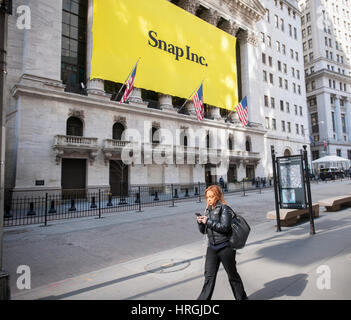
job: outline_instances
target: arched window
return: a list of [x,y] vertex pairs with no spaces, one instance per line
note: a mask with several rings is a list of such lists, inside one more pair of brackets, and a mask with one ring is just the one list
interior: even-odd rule
[[152,143],[158,144],[159,142],[159,135],[157,131],[159,129],[153,126],[151,130],[151,135],[152,133],[151,139]]
[[284,156],[291,156],[291,153],[289,149],[285,149],[284,154]]
[[83,136],[83,124],[81,120],[79,118],[75,117],[70,117],[69,119],[68,117],[66,128],[66,135],[73,136]]
[[125,129],[125,128],[121,123],[117,122],[113,125],[113,129],[112,136],[114,140],[121,140],[122,138],[122,134]]

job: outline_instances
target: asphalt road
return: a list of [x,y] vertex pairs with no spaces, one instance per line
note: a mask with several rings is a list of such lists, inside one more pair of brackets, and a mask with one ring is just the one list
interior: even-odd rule
[[[143,212],[131,212],[111,214],[107,214],[101,219],[92,217],[50,222],[50,226],[46,227],[37,225],[5,228],[4,235],[4,268],[10,275],[11,294],[15,294],[19,291],[16,286],[16,282],[19,276],[16,272],[19,265],[26,265],[30,267],[31,273],[31,289],[111,266],[120,263],[184,245],[197,241],[204,236],[198,232],[194,212],[202,212],[204,208],[204,203],[189,202],[177,203],[175,207],[166,206],[162,207],[145,208]],[[275,209],[273,189],[266,189],[262,193],[254,192],[248,193],[245,197],[240,194],[227,196],[226,199],[236,212],[245,216],[250,224],[272,223],[266,219],[266,212]],[[312,185],[312,192],[313,202],[336,195],[349,194],[351,190],[351,180],[330,181]],[[315,227],[318,232],[318,219]]]

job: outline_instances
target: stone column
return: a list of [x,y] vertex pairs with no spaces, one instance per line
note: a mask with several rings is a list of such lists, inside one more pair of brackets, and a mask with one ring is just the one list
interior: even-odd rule
[[337,136],[337,140],[339,141],[343,141],[343,137],[342,126],[341,116],[340,101],[338,96],[334,96],[335,112],[335,123]]
[[318,108],[319,134],[320,136],[320,141],[327,140],[328,140],[333,137],[333,128],[331,114],[330,95],[326,93],[320,93],[322,94],[317,95],[317,105],[322,106],[324,106],[324,108]]
[[223,119],[222,119],[220,112],[220,108],[214,106],[210,106],[210,113],[213,118],[218,121],[218,120],[222,120],[220,119],[225,120]]
[[[142,94],[142,90],[140,88],[136,88],[134,87],[130,96],[128,100],[131,102],[138,103],[143,103]],[[121,91],[124,93],[124,90],[127,88],[125,88]]]
[[175,111],[172,102],[172,96],[170,95],[168,95],[160,93],[158,95],[159,105],[160,103],[160,108],[163,109]]
[[349,99],[345,99],[346,116],[347,118],[347,130],[348,140],[350,143],[351,139],[351,105]]
[[103,94],[105,93],[104,88],[104,81],[100,79],[94,79],[90,80],[91,68],[91,62],[93,46],[93,38],[92,34],[93,18],[93,0],[89,0],[88,3],[88,14],[87,21],[88,19],[87,38],[87,69],[86,67],[87,73],[87,91],[88,93],[99,94]]
[[[257,63],[251,63],[254,61],[259,61],[259,51],[257,45],[257,38],[256,34],[250,31],[246,30],[247,31],[241,30],[240,31],[237,38],[239,42],[240,46],[241,77],[242,97],[248,96],[248,103],[249,107],[248,112],[248,120],[254,122],[259,123],[263,122],[259,111],[258,113],[259,108],[262,104],[261,97],[263,96],[261,93],[261,82],[260,71]],[[238,69],[240,66],[238,64]]]

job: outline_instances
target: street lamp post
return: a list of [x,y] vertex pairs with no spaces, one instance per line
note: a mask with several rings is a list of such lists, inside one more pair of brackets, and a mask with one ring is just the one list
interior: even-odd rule
[[7,41],[8,19],[8,15],[12,13],[12,0],[0,0],[0,128],[0,199],[0,300],[10,300],[9,278],[9,274],[3,271],[3,230],[4,208],[4,181],[5,143],[5,112],[6,94],[7,62]]

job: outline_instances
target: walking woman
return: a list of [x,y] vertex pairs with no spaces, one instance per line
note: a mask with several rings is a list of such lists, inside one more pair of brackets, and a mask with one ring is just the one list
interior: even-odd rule
[[232,210],[227,205],[220,187],[216,185],[211,185],[205,190],[205,194],[207,205],[204,216],[198,216],[197,220],[200,232],[207,235],[208,239],[208,246],[206,255],[205,270],[204,274],[205,278],[204,284],[198,300],[210,300],[214,290],[217,273],[221,261],[228,276],[229,282],[236,300],[244,300],[248,299],[241,279],[236,268],[236,251],[231,248],[229,242],[227,234],[231,229]]

